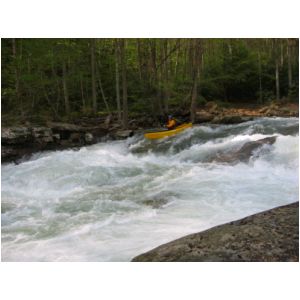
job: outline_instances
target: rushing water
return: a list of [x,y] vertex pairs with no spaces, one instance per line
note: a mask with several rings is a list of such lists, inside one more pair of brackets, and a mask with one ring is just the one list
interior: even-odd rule
[[[265,118],[237,125],[221,126],[197,126],[177,136],[157,141],[146,141],[141,134],[123,141],[106,142],[82,148],[78,151],[73,150],[35,154],[33,158],[18,165],[8,164],[2,166],[2,261],[128,261],[139,254],[168,241],[255,213],[281,205],[287,204],[298,200],[298,118]],[[212,162],[216,154],[229,153],[238,149],[245,143],[274,135],[278,136],[274,145],[266,145],[257,151],[248,163],[224,164]]]

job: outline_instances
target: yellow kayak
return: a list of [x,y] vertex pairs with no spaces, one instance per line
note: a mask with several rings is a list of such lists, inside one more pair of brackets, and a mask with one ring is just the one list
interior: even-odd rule
[[192,127],[192,123],[186,123],[179,126],[172,130],[168,130],[156,132],[146,133],[144,135],[145,138],[150,139],[158,139],[170,136],[175,135],[183,131],[188,128]]

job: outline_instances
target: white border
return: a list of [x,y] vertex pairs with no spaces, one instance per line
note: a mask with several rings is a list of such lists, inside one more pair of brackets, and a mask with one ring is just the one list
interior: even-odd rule
[[[87,0],[83,1],[73,0],[12,0],[6,1],[2,0],[0,6],[0,37],[204,37],[299,37],[299,10],[297,6],[298,1],[260,0],[245,1],[239,0],[212,0],[204,2],[200,0],[171,1],[165,0],[109,0],[105,1]],[[1,299],[152,299],[273,299],[294,299],[299,297],[298,281],[299,275],[299,263],[0,263],[0,287]]]

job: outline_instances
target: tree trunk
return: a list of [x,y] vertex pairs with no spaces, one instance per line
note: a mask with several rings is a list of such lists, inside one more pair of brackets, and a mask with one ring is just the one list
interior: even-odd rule
[[178,66],[179,57],[181,48],[180,39],[178,39],[178,47],[176,53],[175,63],[174,72],[174,76],[176,79],[177,74]]
[[67,84],[66,63],[64,60],[62,66],[63,71],[63,75],[62,79],[63,83],[64,99],[65,109],[66,114],[69,115],[70,113],[69,97]]
[[157,49],[156,40],[152,40],[151,42],[150,40],[151,61],[152,75],[152,79],[153,77],[152,83],[153,91],[154,91],[153,95],[156,101],[155,100],[154,112],[156,116],[158,116],[156,115],[162,116],[163,114],[160,96],[160,91],[159,87],[160,83],[159,84],[159,79],[156,60],[157,60]]
[[141,44],[140,39],[137,39],[137,50],[138,54],[139,70],[139,76],[141,83],[142,81],[142,55]]
[[121,39],[120,42],[121,61],[122,73],[122,83],[123,103],[123,128],[126,129],[128,128],[128,112],[127,93],[127,81],[126,58],[126,53],[125,46],[126,48],[126,43],[125,39]]
[[17,104],[17,106],[20,102],[20,110],[22,117],[24,114],[22,98],[20,96],[20,87],[19,70],[18,66],[17,51],[16,40],[14,37],[12,40],[12,55],[14,60],[14,64],[15,82],[15,93]]
[[164,84],[163,83],[164,89],[164,95],[163,93],[164,99],[164,109],[165,113],[168,113],[168,104],[170,95],[169,86],[168,66],[167,58],[168,46],[168,39],[165,39],[163,47],[163,60],[164,58],[163,68]]
[[110,109],[104,93],[104,92],[101,79],[100,75],[100,71],[98,71],[99,67],[99,64],[97,63],[96,73],[98,80],[99,86],[103,101],[105,105],[107,111],[110,115]]
[[279,62],[277,57],[276,60],[276,69],[275,71],[276,75],[275,73],[276,79],[276,100],[279,101],[280,99],[280,90],[279,75]]
[[261,62],[261,56],[260,52],[258,52],[258,56],[259,72],[259,102],[261,103],[263,102],[262,93],[262,77]]
[[283,39],[281,39],[280,42],[280,66],[282,69],[284,62],[284,60],[283,51],[284,53],[283,48]]
[[198,79],[196,74],[195,74],[193,82],[192,94],[190,110],[190,118],[192,123],[196,122],[195,121],[196,107],[196,102],[198,94]]
[[119,70],[120,56],[120,51],[118,41],[116,41],[115,46],[115,65],[116,83],[116,96],[117,108],[118,118],[118,122],[121,123],[121,110],[120,93],[120,82],[119,84],[120,78]]
[[287,39],[287,51],[288,67],[288,85],[289,89],[291,89],[293,84],[292,79],[292,75],[291,58],[291,49],[290,44],[291,44],[289,39]]
[[196,103],[198,95],[198,84],[200,72],[201,59],[202,53],[201,45],[201,41],[200,39],[196,39],[192,41],[191,42],[192,50],[191,52],[192,58],[193,80],[192,96],[191,100],[190,113],[190,118],[192,123],[195,122],[196,107]]
[[91,44],[90,48],[91,52],[91,68],[92,86],[92,103],[93,113],[96,114],[97,112],[97,96],[96,87],[96,83],[95,68],[96,70],[95,63],[95,40],[93,39],[90,40]]
[[85,110],[86,110],[86,103],[84,95],[84,91],[83,84],[82,75],[80,75],[80,85],[81,93],[82,105],[82,109]]

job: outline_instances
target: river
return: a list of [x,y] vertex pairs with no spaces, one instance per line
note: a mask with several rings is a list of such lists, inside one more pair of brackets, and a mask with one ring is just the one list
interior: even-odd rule
[[[37,153],[30,160],[17,164],[3,164],[1,172],[2,220],[2,261],[129,261],[135,256],[162,244],[188,234],[198,232],[219,224],[238,219],[267,209],[297,201],[299,186],[298,171],[299,155],[298,118],[263,118],[236,125],[210,125],[196,126],[179,135],[158,141],[146,141],[140,133],[126,140],[100,143],[77,150],[56,151]],[[273,145],[265,145],[256,151],[249,161],[230,164],[213,162],[213,158],[222,153],[229,153],[238,149],[247,142],[257,140],[275,135],[278,137]]]

